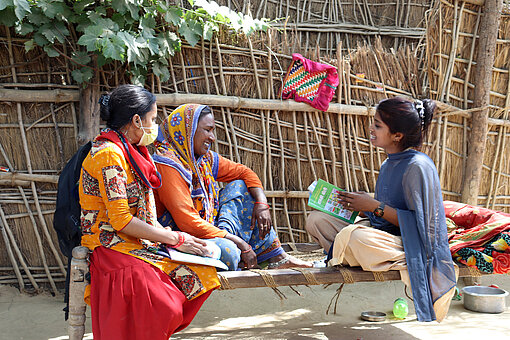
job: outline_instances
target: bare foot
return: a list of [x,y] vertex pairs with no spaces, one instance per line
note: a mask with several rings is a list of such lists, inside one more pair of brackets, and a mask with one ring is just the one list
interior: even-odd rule
[[271,262],[269,263],[268,268],[269,269],[273,269],[298,268],[309,268],[313,267],[313,264],[299,259],[293,256],[284,253],[282,258],[277,257],[273,258],[277,261]]

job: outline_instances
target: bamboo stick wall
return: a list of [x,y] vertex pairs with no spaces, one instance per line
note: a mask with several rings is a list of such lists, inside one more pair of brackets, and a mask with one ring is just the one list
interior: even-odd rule
[[425,17],[433,2],[432,0],[396,0],[392,1],[378,0],[346,0],[342,1],[332,0],[319,1],[311,0],[299,0],[279,1],[275,0],[245,1],[238,2],[229,0],[219,0],[219,4],[226,5],[244,13],[249,13],[258,18],[281,18],[275,26],[283,30],[284,34],[279,37],[279,41],[291,46],[300,46],[304,50],[298,51],[285,50],[284,53],[301,52],[319,46],[322,55],[335,55],[337,44],[342,43],[343,48],[348,50],[356,48],[359,42],[373,43],[377,37],[382,38],[383,46],[396,49],[409,44],[417,45],[424,35],[426,26]]
[[[52,227],[52,215],[55,204],[56,184],[50,178],[35,182],[34,175],[56,176],[76,149],[78,103],[72,93],[79,90],[70,77],[72,67],[66,58],[48,60],[39,49],[25,54],[23,39],[13,36],[12,32],[0,26],[0,56],[0,89],[17,89],[20,97],[10,102],[0,101],[0,165],[28,175],[19,180],[0,179],[0,283],[16,283],[23,289],[38,289],[43,283],[55,291],[58,282],[63,280],[65,259],[60,254]],[[217,126],[216,150],[230,159],[244,163],[258,173],[268,193],[276,228],[283,242],[305,242],[310,240],[303,229],[308,209],[306,205],[307,187],[314,179],[322,178],[349,190],[373,191],[381,162],[385,159],[384,153],[369,144],[368,127],[374,110],[346,110],[325,113],[311,110],[266,108],[261,104],[260,109],[231,105],[213,105]],[[194,93],[248,98],[265,99],[279,99],[278,91],[290,61],[289,49],[277,31],[247,39],[236,37],[236,46],[232,46],[230,37],[221,35],[211,43],[201,43],[195,47],[183,46],[183,50],[170,60],[170,80],[165,83],[150,75],[146,86],[157,94]],[[423,62],[432,50],[431,44],[405,45],[393,50],[385,48],[385,40],[371,39],[368,43],[352,38],[347,52],[344,39],[334,46],[334,53],[320,59],[339,68],[340,86],[333,102],[370,108],[383,98],[398,95],[422,98],[427,95],[428,83],[427,69]],[[439,171],[445,199],[459,200],[461,186],[459,170],[463,167],[469,128],[469,111],[443,106],[431,127],[429,140],[424,149],[436,163]],[[492,162],[485,162],[484,188],[491,188],[479,198],[490,202],[492,208],[508,211],[508,171],[498,170],[506,163],[505,142],[509,133],[498,134],[498,130],[506,131],[507,121],[500,115],[491,120],[491,138],[499,147],[488,146]],[[100,72],[101,89],[105,91],[128,81],[121,64]],[[38,95],[27,101],[25,94],[30,90],[38,90],[40,95],[55,89],[71,90],[58,102],[43,102]],[[163,119],[176,105],[159,105],[159,118]],[[306,51],[306,41],[295,47],[310,57],[317,56],[317,49]],[[431,85],[438,82],[430,77]],[[487,198],[489,192],[498,194]],[[65,52],[70,46],[63,46]]]

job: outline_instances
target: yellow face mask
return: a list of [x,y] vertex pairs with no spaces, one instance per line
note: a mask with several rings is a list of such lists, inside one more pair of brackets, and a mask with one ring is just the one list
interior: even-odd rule
[[[141,130],[142,128],[143,134],[140,140],[137,145],[142,146],[146,146],[152,144],[156,139],[158,135],[158,125],[156,124],[151,127],[146,127],[140,126]],[[146,132],[146,129],[148,129],[148,132]]]

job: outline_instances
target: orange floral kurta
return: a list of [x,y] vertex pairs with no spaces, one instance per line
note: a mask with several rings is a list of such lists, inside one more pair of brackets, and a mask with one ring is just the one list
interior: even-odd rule
[[121,231],[131,220],[135,216],[153,226],[158,227],[153,193],[151,189],[147,188],[132,169],[125,158],[121,149],[112,142],[102,140],[93,142],[91,151],[83,163],[79,186],[79,192],[81,208],[82,245],[93,251],[99,245],[138,258],[151,264],[168,274],[188,299],[192,299],[220,285],[214,267],[178,263],[156,253],[160,243],[152,242],[127,235]]

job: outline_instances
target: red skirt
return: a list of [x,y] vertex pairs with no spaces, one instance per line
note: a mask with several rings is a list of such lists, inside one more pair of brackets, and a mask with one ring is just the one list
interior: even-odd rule
[[187,327],[212,291],[210,291],[190,301],[186,299],[183,293],[177,288],[168,275],[148,263],[134,257],[103,247],[96,247],[90,258],[91,288],[91,307],[93,336],[95,340],[136,339],[167,340],[173,334]]

